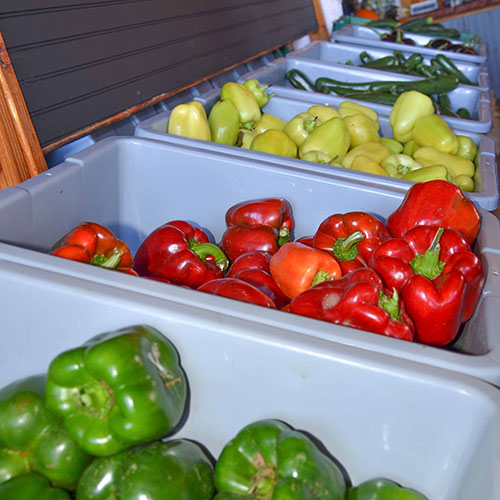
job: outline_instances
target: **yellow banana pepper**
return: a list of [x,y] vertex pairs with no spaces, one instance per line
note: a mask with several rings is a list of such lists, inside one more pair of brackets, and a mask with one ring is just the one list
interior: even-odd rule
[[430,97],[417,91],[411,91],[403,92],[397,99],[392,108],[389,116],[389,120],[393,130],[393,137],[398,141],[403,143],[412,139],[412,134],[415,123],[419,118],[434,114],[434,106]]
[[303,160],[310,161],[323,164],[329,164],[332,160],[332,158],[328,155],[320,151],[315,150],[311,150],[304,154],[301,158]]
[[403,144],[396,140],[391,138],[385,137],[381,137],[380,139],[380,143],[387,147],[389,150],[391,154],[398,154],[403,152]]
[[473,178],[475,170],[475,166],[473,162],[465,158],[454,155],[448,154],[431,147],[422,147],[415,152],[413,158],[418,162],[424,166],[443,165],[448,169],[452,177],[456,177],[460,175],[466,175]]
[[256,135],[252,141],[250,148],[252,150],[273,154],[295,158],[297,157],[297,148],[295,144],[283,131],[273,129],[269,129],[264,132]]
[[431,166],[423,167],[421,169],[413,170],[402,176],[401,179],[416,182],[424,182],[434,180],[445,180],[449,182],[453,181],[452,177],[445,166],[441,165],[435,165]]
[[405,154],[413,157],[415,152],[421,147],[413,140],[409,140],[404,146],[403,150],[403,154]]
[[377,124],[377,132],[379,129],[378,116],[376,112],[370,108],[366,106],[356,103],[349,101],[343,101],[337,108],[340,115],[343,119],[349,116],[356,114],[363,114],[369,118]]
[[295,143],[299,147],[310,134],[320,123],[311,113],[303,112],[297,115],[286,123],[283,130]]
[[337,110],[327,105],[313,105],[306,111],[315,117],[316,117],[320,124],[325,122],[332,118],[336,117],[340,118],[340,115]]
[[376,162],[370,158],[364,155],[357,155],[352,164],[351,169],[352,170],[360,171],[373,174],[388,176],[387,172]]
[[171,134],[197,139],[211,141],[211,134],[206,113],[202,104],[198,101],[192,101],[186,104],[182,104],[175,106],[170,115],[167,132]]
[[365,115],[357,113],[359,114],[349,115],[343,119],[348,132],[351,137],[351,148],[369,142],[377,142],[381,139],[377,130],[376,123]]
[[465,158],[469,160],[474,161],[477,154],[477,147],[474,143],[470,137],[465,136],[461,135],[457,135],[458,142],[459,146],[456,155],[460,157]]
[[[398,176],[402,176],[411,171],[416,170],[422,168],[422,165],[409,156],[404,154],[394,154],[386,157],[381,163],[382,168],[389,172],[397,172]],[[396,176],[389,174],[393,177]]]
[[363,155],[368,157],[372,159],[375,163],[380,164],[382,163],[384,159],[390,155],[389,149],[385,146],[378,142],[368,142],[357,146],[351,149],[346,155],[342,161],[342,165],[346,168],[352,168],[352,164],[355,158],[359,155]]
[[222,86],[220,99],[222,100],[229,99],[239,111],[241,128],[252,128],[261,116],[261,110],[258,102],[254,95],[245,85],[234,82],[227,82]]
[[333,160],[342,161],[348,150],[351,142],[351,139],[344,122],[341,118],[335,117],[323,123],[312,132],[305,140],[299,148],[299,158],[303,158],[305,154],[311,151],[320,151],[328,156]]
[[263,113],[259,121],[255,124],[254,129],[257,134],[262,133],[269,129],[282,130],[286,126],[286,122],[275,116],[271,114],[267,113]]
[[426,146],[434,147],[440,151],[454,155],[457,153],[459,145],[458,139],[447,123],[438,115],[431,115],[420,118],[416,121],[413,130],[413,138],[419,146],[423,147]]
[[453,178],[453,183],[454,183],[459,187],[460,187],[462,191],[466,192],[470,192],[474,191],[475,184],[473,179],[470,177],[462,174]]
[[236,146],[238,146],[245,149],[250,149],[251,144],[253,140],[257,135],[255,131],[247,129],[240,129],[238,135]]

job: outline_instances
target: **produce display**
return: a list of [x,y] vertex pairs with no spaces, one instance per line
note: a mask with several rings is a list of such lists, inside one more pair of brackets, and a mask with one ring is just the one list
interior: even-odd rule
[[[407,57],[400,51],[394,50],[393,55],[379,58],[374,58],[366,51],[361,52],[359,55],[361,62],[358,66],[371,69],[377,69],[386,71],[426,77],[431,78],[444,75],[448,75],[455,76],[460,84],[473,85],[478,85],[466,77],[449,58],[441,53],[430,59],[430,64],[424,64],[424,58],[421,54],[417,53]],[[353,65],[352,61],[348,61],[346,64]]]
[[[454,341],[463,323],[470,319],[477,305],[485,279],[481,260],[470,250],[480,229],[480,216],[475,206],[456,185],[441,179],[414,184],[399,207],[384,222],[365,212],[336,213],[329,216],[316,228],[310,228],[313,235],[294,239],[294,219],[290,202],[279,198],[246,200],[228,208],[223,216],[227,227],[217,244],[211,242],[204,231],[185,221],[168,222],[148,234],[136,252],[134,268],[139,276],[262,306],[392,337],[437,346],[447,346]],[[62,399],[68,394],[60,386],[68,387],[69,382],[61,381],[55,377],[60,362],[63,371],[69,362],[63,358],[49,372],[49,387],[54,387],[54,396],[48,399],[50,408],[66,408],[67,418],[72,418],[76,410]],[[135,437],[125,432],[109,436],[109,445],[100,437],[98,446],[93,446],[90,433],[85,440],[78,441],[81,431],[75,429],[74,437],[85,450],[97,455],[109,446],[117,450]],[[398,134],[407,134],[411,127],[412,116],[400,116]],[[104,412],[99,421],[105,430],[109,424]],[[109,362],[119,362],[109,352]]]
[[[456,87],[457,77],[447,75],[431,81],[407,82],[376,82],[375,94],[381,95],[382,85],[389,93],[393,106],[390,117],[394,138],[381,137],[377,113],[370,108],[348,100],[342,102],[337,109],[327,105],[312,105],[287,121],[261,110],[272,96],[266,94],[267,86],[261,87],[257,80],[249,80],[243,84],[228,82],[221,88],[221,99],[214,104],[207,118],[201,103],[194,101],[186,105],[175,106],[169,121],[168,133],[212,141],[232,146],[320,163],[343,168],[416,182],[435,179],[441,179],[456,183],[463,191],[474,191],[475,160],[478,148],[469,137],[454,133],[442,118],[435,113],[435,105],[429,96],[416,90],[403,90],[410,83],[420,87],[431,85],[425,92],[434,93],[437,85],[445,85],[440,89]],[[362,98],[372,94],[361,91],[372,83],[345,84],[320,77],[316,82],[326,93],[340,85],[345,89],[358,86]],[[223,249],[232,261],[235,257],[232,248],[247,228],[231,228],[224,240]],[[314,85],[300,83],[308,79],[299,70],[292,69],[286,75],[297,88],[313,90]],[[183,113],[191,111],[194,119],[179,123],[178,106]],[[277,240],[271,228],[266,229],[270,249],[274,248]],[[400,133],[400,128],[405,128],[405,134]]]
[[[161,425],[167,413],[189,412],[184,389],[188,382],[180,367],[175,348],[163,334],[149,326],[138,325],[94,336],[82,346],[60,353],[50,362],[47,374],[16,381],[0,390],[0,456],[0,500],[200,500],[277,499],[302,500],[338,500],[402,498],[426,500],[420,493],[403,487],[387,478],[375,478],[359,485],[353,484],[345,467],[310,432],[296,430],[285,422],[271,418],[250,422],[224,445],[217,458],[201,443],[187,439],[172,438],[177,420],[169,418],[169,425]],[[64,405],[54,404],[54,368],[62,369],[61,362],[67,378],[71,379],[58,395],[67,399]],[[77,440],[84,442],[97,456],[90,456],[69,438],[68,434],[75,434]],[[33,460],[47,458],[46,467],[34,466]],[[117,435],[121,440],[119,446],[113,446]]]

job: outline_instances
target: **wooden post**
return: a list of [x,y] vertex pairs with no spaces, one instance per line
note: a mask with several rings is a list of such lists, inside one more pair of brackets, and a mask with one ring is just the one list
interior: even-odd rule
[[313,0],[313,3],[318,24],[318,30],[315,32],[310,34],[310,38],[312,41],[317,40],[324,40],[329,41],[329,35],[324,15],[323,9],[321,5],[321,0]]
[[10,186],[14,186],[30,178],[47,169],[46,163],[23,96],[6,48],[3,38],[0,32],[0,189]]

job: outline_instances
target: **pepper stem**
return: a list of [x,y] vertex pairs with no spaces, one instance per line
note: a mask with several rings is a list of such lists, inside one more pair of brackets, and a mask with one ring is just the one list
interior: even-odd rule
[[102,254],[96,254],[91,261],[90,264],[109,269],[113,269],[117,268],[120,263],[123,252],[115,252],[111,256],[107,257]]
[[393,296],[389,297],[383,293],[382,289],[379,294],[379,306],[387,312],[393,321],[401,321],[401,313],[399,305],[399,296],[395,288],[393,288]]
[[356,231],[345,238],[339,238],[333,246],[333,250],[335,257],[342,261],[349,261],[353,260],[357,257],[358,251],[357,247],[360,242],[366,237],[361,231]]
[[290,241],[290,231],[288,227],[282,227],[279,232],[279,237],[277,242],[278,246],[281,246]]
[[223,271],[227,269],[229,265],[229,260],[221,249],[217,246],[211,243],[200,243],[194,239],[189,239],[189,245],[190,249],[197,255],[199,259],[205,262],[208,256],[212,256],[217,266]]
[[320,283],[326,281],[334,279],[329,275],[329,273],[328,272],[323,270],[319,270],[314,277],[311,283],[311,287],[312,287]]
[[313,131],[316,127],[317,122],[316,118],[312,120],[304,120],[303,123],[303,127],[306,132],[310,133],[314,132]]
[[445,263],[439,260],[441,247],[439,242],[445,228],[439,228],[435,235],[431,244],[424,254],[418,254],[410,261],[410,265],[414,272],[432,280],[439,276],[443,271]]

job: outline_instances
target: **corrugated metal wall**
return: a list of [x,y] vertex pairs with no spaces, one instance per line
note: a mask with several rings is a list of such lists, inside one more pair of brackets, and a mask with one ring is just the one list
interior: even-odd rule
[[478,34],[481,38],[482,42],[486,44],[488,51],[488,57],[487,64],[490,80],[490,85],[494,92],[496,99],[500,99],[500,7],[495,9],[443,22],[446,26],[453,27],[465,32]]

